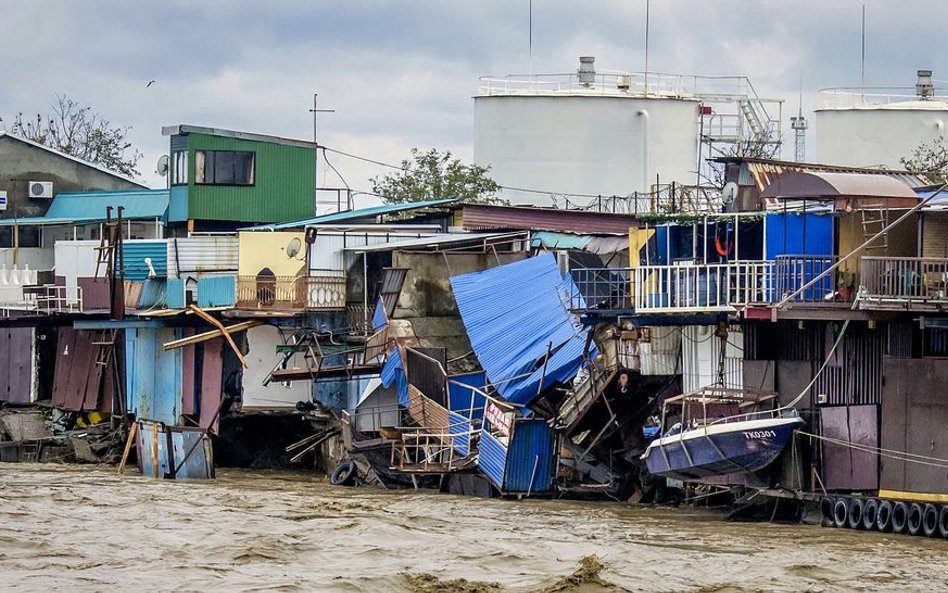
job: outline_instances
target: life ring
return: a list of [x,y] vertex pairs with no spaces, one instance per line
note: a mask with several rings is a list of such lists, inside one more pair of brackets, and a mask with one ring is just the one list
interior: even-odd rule
[[863,524],[863,516],[865,504],[863,499],[857,497],[850,500],[847,511],[848,519],[848,527],[852,529],[861,529]]
[[893,506],[891,502],[887,500],[880,500],[878,506],[876,524],[877,530],[884,533],[892,530]]
[[904,533],[906,530],[909,511],[908,505],[904,502],[899,501],[894,503],[892,509],[892,531],[896,533]]
[[878,516],[879,500],[875,499],[870,499],[866,501],[863,511],[863,529],[872,530],[876,528]]
[[919,535],[922,531],[923,507],[917,503],[912,503],[909,508],[907,523],[907,527],[909,535]]
[[846,527],[848,523],[848,501],[844,496],[836,500],[834,507],[834,525],[837,527]]
[[726,243],[722,245],[722,238],[718,234],[715,238],[715,249],[718,255],[722,257],[725,257],[729,255],[733,249],[733,241],[727,239]]
[[930,504],[926,504],[923,510],[922,517],[922,528],[923,532],[926,537],[934,537],[939,532],[939,509],[934,505]]
[[357,472],[357,466],[352,460],[340,462],[332,472],[330,476],[330,484],[337,486],[350,486],[354,485]]

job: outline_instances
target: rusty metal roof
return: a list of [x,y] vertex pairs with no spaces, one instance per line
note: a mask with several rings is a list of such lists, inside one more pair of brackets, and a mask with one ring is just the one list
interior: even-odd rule
[[909,207],[918,201],[918,195],[905,183],[895,178],[883,175],[859,173],[827,172],[808,172],[798,171],[784,174],[778,177],[761,192],[761,198],[794,199],[833,201],[841,197],[859,197],[908,200]]
[[759,191],[763,191],[778,177],[793,172],[855,173],[876,176],[882,176],[897,179],[911,188],[918,188],[930,186],[937,181],[923,174],[897,170],[872,169],[820,164],[773,160],[736,157],[729,157],[716,160],[725,163],[741,163],[739,185],[755,185]]
[[561,209],[511,206],[479,205],[464,204],[462,212],[463,229],[475,231],[500,230],[530,230],[603,235],[627,235],[630,229],[638,226],[636,217],[631,215]]

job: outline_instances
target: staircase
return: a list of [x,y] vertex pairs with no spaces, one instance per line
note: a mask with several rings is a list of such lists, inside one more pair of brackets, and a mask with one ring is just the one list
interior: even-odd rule
[[561,405],[559,411],[559,424],[569,433],[599,398],[616,376],[618,369],[617,365],[600,365],[595,362],[589,366],[587,376],[575,384]]

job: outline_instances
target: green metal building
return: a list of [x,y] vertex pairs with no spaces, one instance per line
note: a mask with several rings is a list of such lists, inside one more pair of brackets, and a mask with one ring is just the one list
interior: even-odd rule
[[312,142],[273,136],[186,125],[162,127],[162,133],[170,137],[170,190],[169,224],[186,223],[194,230],[227,228],[228,223],[262,223],[287,221],[309,217],[314,214],[315,158],[316,147]]

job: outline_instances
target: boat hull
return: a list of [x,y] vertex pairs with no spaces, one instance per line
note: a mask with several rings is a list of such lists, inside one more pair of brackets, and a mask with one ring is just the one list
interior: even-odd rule
[[803,422],[801,418],[777,418],[775,419],[755,420],[713,425],[658,439],[650,444],[643,456],[650,473],[684,481],[696,481],[715,476],[753,472],[765,468],[779,456],[791,438],[793,433]]

